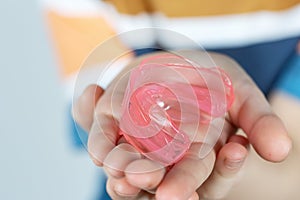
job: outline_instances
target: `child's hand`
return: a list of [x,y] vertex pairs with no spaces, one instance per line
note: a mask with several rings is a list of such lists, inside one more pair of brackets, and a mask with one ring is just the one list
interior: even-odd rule
[[[291,142],[281,121],[272,111],[268,103],[262,94],[252,81],[238,65],[230,59],[223,56],[211,54],[217,65],[223,67],[231,78],[234,86],[236,99],[230,111],[223,130],[222,136],[212,152],[204,159],[198,158],[201,143],[193,143],[190,149],[184,157],[169,170],[166,169],[154,162],[144,158],[131,146],[123,138],[119,138],[118,128],[115,122],[119,120],[120,114],[117,110],[112,111],[110,107],[120,107],[127,84],[125,79],[123,84],[118,83],[120,87],[114,88],[115,81],[104,93],[100,87],[94,85],[87,88],[78,100],[74,107],[74,118],[83,128],[89,132],[88,150],[95,164],[104,167],[108,175],[107,190],[113,199],[149,199],[153,198],[160,199],[199,199],[199,197],[209,199],[221,198],[226,194],[239,176],[242,166],[247,154],[247,145],[249,140],[255,149],[264,159],[275,162],[282,161],[287,156],[291,146]],[[242,128],[247,135],[248,139],[235,135],[237,128]],[[196,57],[202,54],[195,54]],[[132,63],[133,67],[137,63]]]

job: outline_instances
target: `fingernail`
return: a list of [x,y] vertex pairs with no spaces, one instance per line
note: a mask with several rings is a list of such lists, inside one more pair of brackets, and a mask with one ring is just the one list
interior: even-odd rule
[[228,159],[226,158],[224,162],[225,166],[229,169],[233,170],[238,169],[243,165],[245,159],[236,160],[232,159]]
[[127,193],[128,191],[126,193],[126,189],[124,192],[124,187],[122,185],[118,184],[116,184],[116,187],[115,185],[114,190],[119,196],[131,198],[129,197],[135,197],[136,195],[136,193]]

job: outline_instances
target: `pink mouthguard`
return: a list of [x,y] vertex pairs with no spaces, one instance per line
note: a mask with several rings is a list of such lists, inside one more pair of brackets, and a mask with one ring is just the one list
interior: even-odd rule
[[182,57],[171,54],[161,54],[143,60],[140,65],[131,72],[129,81],[122,104],[122,113],[120,121],[120,134],[141,153],[150,159],[158,162],[165,166],[168,166],[178,162],[189,148],[195,136],[184,130],[186,126],[193,125],[200,126],[211,122],[214,118],[223,117],[232,104],[234,99],[233,88],[230,80],[223,70],[217,67],[209,68],[199,67]]

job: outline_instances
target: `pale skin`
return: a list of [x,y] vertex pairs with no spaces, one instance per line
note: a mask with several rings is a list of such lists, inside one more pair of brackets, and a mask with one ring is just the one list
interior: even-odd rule
[[[198,154],[202,142],[193,143],[186,155],[168,171],[164,168],[158,168],[158,164],[143,157],[127,142],[123,138],[119,139],[118,128],[114,122],[119,120],[119,114],[111,110],[110,106],[112,102],[120,107],[126,84],[120,84],[124,86],[115,89],[116,80],[104,91],[99,87],[95,85],[88,86],[74,105],[73,114],[75,119],[79,125],[89,132],[88,149],[90,155],[95,164],[104,168],[108,176],[107,190],[112,199],[156,199],[160,200],[169,199],[183,200],[206,199],[219,199],[224,197],[239,178],[243,168],[243,164],[248,154],[249,143],[263,159],[272,162],[281,162],[287,157],[291,148],[291,141],[284,125],[277,115],[273,112],[268,102],[261,92],[249,77],[236,62],[225,56],[211,53],[210,55],[218,66],[220,66],[225,70],[232,80],[236,97],[233,105],[229,111],[223,131],[219,141],[213,150],[203,159],[199,159]],[[118,149],[124,149],[135,152],[134,156],[121,155]],[[129,70],[139,62],[141,58],[138,58],[124,69],[123,74]],[[246,133],[246,137],[235,135],[239,127]],[[116,158],[120,164],[117,171],[111,164]],[[199,52],[190,52],[190,56],[204,56]]]

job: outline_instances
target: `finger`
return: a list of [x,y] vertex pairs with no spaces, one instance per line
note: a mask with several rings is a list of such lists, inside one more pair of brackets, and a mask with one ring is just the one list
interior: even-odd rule
[[203,199],[220,199],[226,196],[232,187],[241,177],[242,167],[247,156],[247,151],[248,153],[247,146],[248,146],[247,139],[241,136],[233,136],[231,140],[236,142],[230,142],[222,147],[218,154],[216,163],[213,172],[208,179],[198,190],[199,195]]
[[275,115],[266,99],[262,93],[247,74],[240,68],[238,64],[226,57],[214,54],[213,58],[217,65],[224,67],[231,77],[235,92],[235,100],[229,112],[232,121],[237,127],[241,127],[247,135],[250,142],[258,153],[265,159],[270,161],[277,162],[281,161],[286,158],[291,148],[291,141],[288,135],[285,127],[281,120]]
[[137,200],[155,200],[155,195],[142,190],[141,189],[133,186],[128,183],[125,178],[119,179],[109,178],[107,182],[106,188],[108,193],[113,200],[128,200],[132,199]]
[[239,89],[236,89],[236,100],[231,110],[230,111],[230,115],[234,123],[238,126],[242,128],[247,135],[251,144],[252,144],[254,148],[261,156],[267,160],[277,162],[284,160],[287,156],[290,150],[291,146],[291,141],[288,136],[287,131],[282,121],[272,111],[270,106],[265,98],[261,92],[257,88],[254,84],[248,83],[250,84],[242,84],[243,86],[237,85]]
[[126,173],[126,178],[127,180],[130,184],[143,189],[150,192],[156,188],[162,180],[164,176],[166,171],[164,167],[161,165],[155,162],[151,161],[147,159],[140,159],[132,162],[128,165],[125,171]]
[[88,151],[94,163],[98,166],[102,166],[105,159],[108,154],[115,146],[118,140],[119,136],[118,132],[119,130],[117,125],[115,122],[113,117],[108,115],[103,114],[99,114],[97,118],[99,120],[94,120],[91,130],[89,134],[88,143]]
[[125,83],[119,84],[115,87],[110,87],[101,97],[98,101],[93,115],[93,122],[92,127],[89,134],[88,143],[88,150],[93,160],[96,165],[102,166],[103,162],[107,155],[116,145],[120,137],[119,132],[119,118],[121,105],[124,93],[124,88]]
[[93,120],[93,118],[95,106],[104,91],[102,88],[96,85],[90,85],[85,89],[83,93],[77,100],[73,105],[73,111],[72,113],[75,120],[84,130],[88,132],[90,130]]
[[185,200],[191,197],[197,189],[207,178],[212,171],[215,160],[215,154],[213,150],[203,159],[199,159],[199,152],[203,144],[194,143],[184,157],[177,163],[174,166],[166,175],[164,179],[157,189],[156,195],[157,199],[165,200],[166,199],[176,199],[181,200],[179,199]]
[[137,199],[137,197],[139,194],[141,190],[138,188],[131,185],[127,182],[125,178],[118,179],[112,178],[108,178],[107,182],[106,189],[111,198],[115,200],[120,199]]
[[123,143],[113,148],[106,157],[104,161],[104,168],[107,174],[115,178],[120,178],[124,176],[124,172],[126,168],[129,164],[135,160],[140,159],[143,157],[141,155],[134,147],[127,143]]

